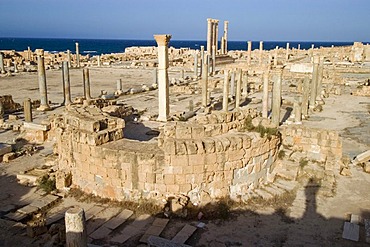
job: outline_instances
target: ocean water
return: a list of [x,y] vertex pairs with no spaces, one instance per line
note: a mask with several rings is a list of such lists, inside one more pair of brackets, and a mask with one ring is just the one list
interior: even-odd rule
[[[101,54],[117,53],[124,52],[126,47],[139,46],[156,46],[155,40],[115,40],[93,39],[62,39],[28,38],[0,38],[0,50],[13,50],[20,51],[27,50],[28,45],[33,50],[40,48],[53,53],[69,50],[74,53],[75,51],[75,43],[78,42],[81,54],[89,54],[93,56]],[[297,48],[299,43],[301,48],[302,49],[310,49],[312,44],[316,47],[346,46],[354,44],[351,42],[310,42],[269,41],[264,41],[264,49],[267,50],[273,49],[277,46],[285,48],[287,42],[290,42],[290,48]],[[169,45],[178,48],[184,48],[199,49],[202,45],[206,47],[206,41],[191,41],[171,40]],[[247,41],[228,41],[228,50],[247,50]],[[252,49],[259,49],[259,41],[252,41]]]

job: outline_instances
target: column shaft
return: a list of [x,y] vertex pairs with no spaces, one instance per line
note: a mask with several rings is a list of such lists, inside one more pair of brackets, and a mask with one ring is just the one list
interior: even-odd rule
[[272,124],[277,127],[279,126],[280,121],[280,117],[281,97],[281,93],[282,73],[282,69],[278,69],[278,70],[276,73],[274,82],[273,87],[273,91],[272,110]]
[[224,72],[224,77],[223,94],[223,111],[228,111],[228,105],[229,89],[229,72],[230,71],[226,70]]
[[268,116],[268,109],[269,91],[269,70],[266,70],[263,75],[263,88],[262,105],[262,116],[263,118],[267,118]]
[[40,107],[37,109],[41,111],[49,110],[50,108],[49,103],[48,105],[47,89],[46,76],[44,60],[44,50],[42,49],[38,49],[37,51],[38,71],[38,77],[40,96]]
[[310,81],[308,77],[306,76],[304,79],[303,84],[303,88],[302,93],[303,91],[302,100],[302,113],[304,116],[308,116],[308,107],[309,97],[310,85]]
[[243,79],[242,69],[239,69],[238,72],[239,77],[237,81],[236,89],[235,102],[235,107],[238,108],[239,108],[240,104],[241,93],[242,77]]
[[84,90],[84,95],[85,99],[90,100],[91,98],[90,89],[90,85],[89,70],[88,68],[84,68],[83,71]]
[[201,81],[202,85],[201,84],[202,92],[202,107],[207,107],[208,103],[208,95],[207,97],[208,89],[208,55],[205,55],[204,60],[202,66],[202,77]]
[[79,43],[77,42],[75,43],[76,47],[76,65],[78,69],[80,67],[80,63],[79,50]]
[[71,99],[70,84],[70,77],[69,72],[68,61],[63,61],[63,65],[62,68],[63,72],[63,76],[64,82],[63,80],[64,92],[64,100],[63,105],[68,105],[72,103]]

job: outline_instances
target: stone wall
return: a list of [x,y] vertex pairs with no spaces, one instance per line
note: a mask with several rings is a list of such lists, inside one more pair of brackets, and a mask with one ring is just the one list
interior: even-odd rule
[[[66,174],[71,173],[73,186],[77,187],[88,193],[92,193],[99,196],[119,200],[136,200],[140,198],[149,198],[160,199],[167,196],[187,195],[193,203],[206,203],[213,199],[230,196],[232,198],[237,199],[267,180],[274,167],[280,141],[279,137],[262,138],[256,133],[236,131],[243,126],[244,120],[250,113],[256,115],[255,110],[249,110],[227,113],[216,112],[210,115],[198,117],[191,122],[168,123],[159,137],[159,142],[142,142],[118,138],[110,138],[110,133],[120,132],[124,125],[121,119],[106,116],[99,113],[97,108],[88,108],[88,115],[85,108],[72,108],[59,121],[57,140],[57,152],[59,156],[59,168],[61,173]],[[103,141],[96,141],[99,135]],[[207,132],[207,128],[214,130]],[[88,118],[93,114],[94,118]],[[77,113],[82,112],[82,116]]]
[[302,126],[286,126],[281,128],[282,138],[282,144],[293,147],[295,149],[306,153],[308,159],[317,161],[322,162],[329,160],[340,160],[342,156],[342,142],[337,131],[319,129],[306,127]]

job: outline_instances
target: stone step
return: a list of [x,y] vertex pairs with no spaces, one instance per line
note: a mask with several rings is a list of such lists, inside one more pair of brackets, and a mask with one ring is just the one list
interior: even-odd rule
[[280,188],[276,187],[268,186],[263,187],[261,188],[274,196],[279,196],[285,193],[286,191]]
[[91,234],[110,219],[118,214],[120,210],[120,208],[114,207],[116,208],[110,207],[108,207],[98,213],[92,218],[87,222],[86,231],[87,229],[87,234],[90,235]]
[[159,236],[166,226],[169,221],[169,219],[156,218],[150,227],[149,227],[141,238],[140,241],[142,243],[147,243],[148,237],[151,236]]
[[39,208],[41,210],[42,210],[57,202],[59,199],[59,197],[57,196],[51,195],[47,195],[43,197],[42,197],[38,200],[36,200],[32,201],[30,205]]
[[172,238],[172,242],[180,244],[184,244],[192,235],[197,229],[197,228],[188,224],[187,224]]
[[180,244],[182,243],[176,243],[171,240],[170,240],[156,236],[149,236],[148,239],[148,246],[159,247],[190,247],[190,245]]
[[289,181],[282,179],[277,179],[274,183],[277,187],[281,188],[287,191],[292,191],[297,186],[298,182],[294,181]]
[[62,219],[63,217],[64,219],[65,213],[70,207],[66,207],[68,208],[63,208],[60,210],[56,212],[52,213],[48,215],[47,214],[46,221],[46,225],[48,226]]
[[90,235],[91,238],[94,239],[101,239],[106,237],[115,229],[119,226],[121,225],[128,219],[132,216],[133,212],[133,211],[125,209],[122,212],[115,217],[112,218],[106,222],[100,227],[91,234]]
[[85,217],[86,221],[88,221],[97,214],[104,209],[104,207],[96,205],[92,207],[85,212]]
[[148,214],[144,214],[137,217],[134,222],[127,226],[109,241],[115,243],[119,243],[121,244],[125,242],[133,236],[143,233],[147,225],[151,223],[154,219],[149,215]]
[[269,200],[273,198],[274,196],[266,191],[261,189],[255,189],[254,191],[256,195],[257,195],[263,199],[265,200]]
[[280,162],[279,166],[276,167],[274,171],[275,171],[276,175],[283,178],[283,179],[290,180],[295,180],[297,179],[300,168],[299,163],[297,164],[294,162],[286,160]]
[[5,217],[11,220],[19,222],[20,221],[21,221],[27,217],[28,215],[18,212],[11,212],[7,214],[6,213]]

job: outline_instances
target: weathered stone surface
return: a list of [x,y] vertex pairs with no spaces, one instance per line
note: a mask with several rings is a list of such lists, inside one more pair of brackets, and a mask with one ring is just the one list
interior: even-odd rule
[[176,243],[172,242],[174,241],[169,240],[156,236],[150,236],[148,239],[148,244],[149,246],[162,247],[191,247],[188,245]]
[[146,231],[142,237],[141,236],[140,242],[144,243],[148,243],[148,237],[151,236],[159,236],[166,226],[169,221],[169,219],[166,219],[156,218],[152,224]]
[[172,242],[180,244],[184,244],[191,236],[196,230],[197,228],[188,224],[187,224],[172,238]]
[[344,225],[343,231],[342,238],[354,241],[359,241],[359,232],[360,228],[359,225],[348,222],[345,222]]

